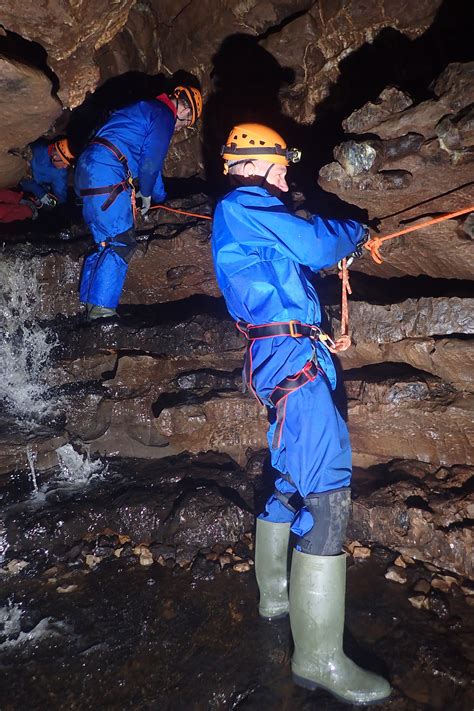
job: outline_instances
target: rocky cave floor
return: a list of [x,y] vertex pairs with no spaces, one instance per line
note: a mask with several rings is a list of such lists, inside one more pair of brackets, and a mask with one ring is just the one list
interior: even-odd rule
[[[5,480],[2,490],[5,533],[9,540],[1,570],[0,651],[3,709],[69,708],[200,709],[347,709],[324,692],[309,692],[293,686],[290,673],[291,639],[288,620],[268,623],[258,619],[257,591],[253,570],[253,512],[266,492],[265,456],[245,472],[228,457],[216,454],[182,455],[157,461],[132,459],[88,460],[81,483],[65,479],[57,467],[38,476],[33,495],[31,472],[17,472]],[[395,691],[382,708],[398,710],[435,709],[470,710],[474,704],[472,638],[474,624],[473,591],[463,579],[380,546],[367,547],[356,541],[348,541],[348,581],[345,646],[356,661],[389,676]],[[367,487],[366,471],[355,470],[354,499]]]

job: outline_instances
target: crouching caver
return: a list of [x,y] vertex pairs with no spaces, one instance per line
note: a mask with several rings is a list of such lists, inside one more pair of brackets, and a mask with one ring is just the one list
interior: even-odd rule
[[[342,646],[345,599],[346,556],[341,552],[350,509],[351,451],[347,427],[334,404],[332,394],[337,378],[331,354],[348,346],[342,338],[334,344],[320,329],[321,311],[318,296],[308,274],[333,265],[358,250],[366,238],[366,228],[353,220],[339,221],[312,216],[308,221],[291,214],[278,196],[288,191],[286,176],[288,163],[300,159],[300,151],[288,150],[282,137],[270,128],[257,124],[240,124],[233,129],[222,149],[224,172],[228,173],[235,188],[218,203],[213,223],[212,246],[217,279],[228,308],[248,342],[243,373],[249,389],[269,408],[270,423],[268,438],[273,466],[280,472],[274,490],[257,522],[255,570],[260,593],[260,616],[271,619],[289,613],[295,648],[291,664],[295,682],[307,688],[322,687],[349,703],[370,703],[389,697],[390,685],[382,678],[359,667],[344,654]],[[297,536],[293,553],[289,601],[287,590],[287,556],[290,528]],[[292,495],[299,494],[304,505],[295,510]]]
[[80,157],[75,174],[75,191],[83,201],[83,216],[99,249],[85,259],[80,286],[80,301],[86,305],[88,319],[114,317],[119,302],[129,263],[136,248],[134,221],[134,204],[135,198],[134,179],[138,180],[142,216],[148,211],[152,200],[159,202],[165,198],[161,170],[173,133],[194,123],[202,112],[202,96],[194,87],[179,86],[171,96],[162,94],[151,100],[141,101],[114,112]]

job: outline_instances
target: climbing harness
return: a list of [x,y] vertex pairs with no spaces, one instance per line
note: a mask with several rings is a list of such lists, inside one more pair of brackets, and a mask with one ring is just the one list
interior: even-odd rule
[[280,448],[281,437],[286,415],[286,411],[287,399],[290,394],[298,390],[308,383],[313,382],[322,371],[314,360],[310,360],[297,375],[284,378],[274,389],[269,396],[269,400],[276,409],[276,423],[272,443],[273,448]]
[[384,241],[386,241],[421,229],[474,211],[474,206],[456,211],[427,221],[417,225],[406,228],[382,237],[373,237],[363,245],[370,253],[375,263],[382,264],[383,260],[380,254],[380,249]]
[[[281,336],[287,336],[295,338],[306,337],[326,343],[334,343],[330,337],[317,325],[310,325],[295,321],[265,324],[260,326],[254,326],[242,321],[236,321],[236,328],[247,338],[247,347],[244,362],[244,374],[245,384],[260,404],[264,404],[253,387],[252,380],[252,348],[255,341],[263,339]],[[280,444],[281,436],[286,414],[286,405],[288,396],[308,383],[314,381],[318,375],[323,372],[319,367],[316,361],[312,359],[296,374],[285,378],[275,387],[267,398],[276,410],[276,423],[272,446],[278,448]]]
[[90,143],[101,145],[110,150],[123,166],[125,170],[126,175],[125,179],[115,184],[101,187],[80,189],[80,193],[81,197],[101,195],[108,195],[108,197],[101,206],[101,211],[106,211],[114,202],[121,193],[126,190],[131,190],[132,207],[134,218],[136,213],[135,196],[135,188],[133,184],[133,177],[128,164],[127,158],[113,143],[102,137],[97,137]]
[[[244,374],[245,384],[259,402],[264,405],[252,385],[252,351],[253,343],[257,340],[282,336],[296,338],[307,337],[314,341],[318,340],[325,344],[331,344],[335,345],[331,338],[317,325],[304,324],[299,321],[293,320],[288,322],[271,323],[260,325],[252,325],[242,321],[236,321],[236,327],[245,337],[247,341],[247,347],[244,362]],[[274,437],[274,442],[279,441],[286,410],[286,397],[306,384],[313,381],[321,371],[317,364],[314,360],[310,360],[299,373],[284,379],[276,386],[268,398],[277,411],[277,424]],[[282,400],[284,401],[281,406],[279,404]]]
[[296,320],[292,320],[287,322],[279,322],[260,325],[252,325],[242,321],[236,321],[236,328],[245,336],[248,341],[260,340],[266,338],[278,336],[289,336],[295,338],[308,337],[312,340],[318,340],[325,344],[335,347],[334,341],[317,325],[304,324]]

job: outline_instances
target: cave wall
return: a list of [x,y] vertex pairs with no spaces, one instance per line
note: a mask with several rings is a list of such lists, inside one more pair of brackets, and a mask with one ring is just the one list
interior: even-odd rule
[[[302,0],[281,0],[270,2],[223,0],[161,0],[79,3],[68,0],[46,0],[39,11],[35,2],[0,2],[0,28],[9,42],[0,43],[0,56],[14,54],[25,76],[17,89],[10,83],[7,89],[15,116],[22,115],[26,93],[35,82],[34,66],[46,74],[36,92],[41,110],[28,128],[2,138],[0,144],[0,187],[14,185],[25,166],[19,159],[15,161],[7,152],[13,148],[22,147],[51,129],[62,105],[64,109],[73,109],[81,104],[88,94],[109,78],[131,71],[171,74],[181,69],[191,72],[201,81],[205,97],[209,97],[219,79],[233,83],[237,101],[242,94],[242,84],[251,85],[262,69],[254,59],[255,46],[268,56],[281,74],[281,100],[284,110],[299,122],[313,122],[317,105],[329,96],[333,83],[338,80],[340,62],[365,43],[370,42],[385,28],[391,28],[402,36],[413,40],[423,34],[433,21],[442,0],[426,0],[413,7],[402,0],[385,0],[375,3]],[[202,129],[188,140],[176,141],[169,154],[167,171],[176,175],[190,175],[205,167],[199,156]],[[227,104],[227,121],[220,115],[212,128],[220,133],[227,133],[234,117]],[[47,108],[51,100],[57,111]],[[63,120],[57,128],[65,128]],[[0,107],[0,122],[4,117]],[[39,62],[38,50],[43,53]]]
[[[415,5],[404,0],[293,2],[155,0],[89,4],[47,0],[40,18],[31,3],[0,3],[5,44],[0,44],[0,60],[4,65],[0,117],[7,129],[0,140],[0,180],[3,185],[15,183],[25,167],[21,157],[8,153],[52,129],[62,110],[79,106],[88,92],[117,75],[132,71],[170,74],[183,67],[201,79],[207,104],[200,129],[179,137],[169,152],[166,173],[179,177],[198,173],[217,180],[216,148],[234,120],[262,114],[276,118],[305,153],[303,170],[294,174],[309,208],[367,219],[382,234],[444,212],[464,208],[472,198],[472,142],[473,64],[441,47],[434,62],[432,51],[450,6],[456,18],[462,3],[420,2]],[[37,279],[36,319],[54,330],[60,345],[49,383],[68,394],[69,404],[62,432],[34,442],[38,467],[52,466],[56,447],[78,437],[96,453],[157,459],[185,451],[226,453],[247,469],[266,444],[266,413],[239,388],[243,345],[221,307],[212,268],[209,224],[158,214],[150,220],[127,278],[122,304],[134,308],[144,322],[84,329],[78,319],[77,285],[87,239],[32,241],[28,245],[8,245],[4,261],[28,260]],[[473,320],[468,280],[472,278],[472,217],[463,216],[383,245],[383,265],[374,265],[368,254],[352,267],[351,329],[355,345],[341,356],[355,465],[392,472],[376,493],[358,499],[354,522],[357,536],[390,545],[390,535],[408,555],[433,559],[442,546],[444,566],[471,575],[466,522],[473,516],[468,484],[472,474]],[[339,331],[340,313],[337,277],[331,271],[323,278],[322,295],[334,332]],[[22,437],[2,447],[1,471],[29,464]],[[202,195],[175,205],[200,212],[212,210],[207,197]],[[262,89],[262,81],[275,75],[275,83]],[[22,110],[28,96],[30,114]]]

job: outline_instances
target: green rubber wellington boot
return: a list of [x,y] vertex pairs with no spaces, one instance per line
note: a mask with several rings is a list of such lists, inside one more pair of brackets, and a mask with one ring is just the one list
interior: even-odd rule
[[290,528],[290,523],[275,523],[260,519],[256,519],[255,572],[260,594],[259,611],[260,616],[269,619],[279,618],[287,615],[289,611],[288,590],[288,547]]
[[292,660],[292,670],[295,683],[308,689],[323,688],[341,700],[353,704],[368,704],[380,702],[390,695],[391,687],[385,679],[372,672],[364,670],[346,656],[342,649],[345,604],[346,554],[331,556],[314,556],[294,550],[293,555],[290,588],[290,619],[295,648]]
[[104,318],[113,318],[117,316],[117,313],[115,309],[91,304],[86,304],[87,312],[87,318],[89,321],[93,321]]

